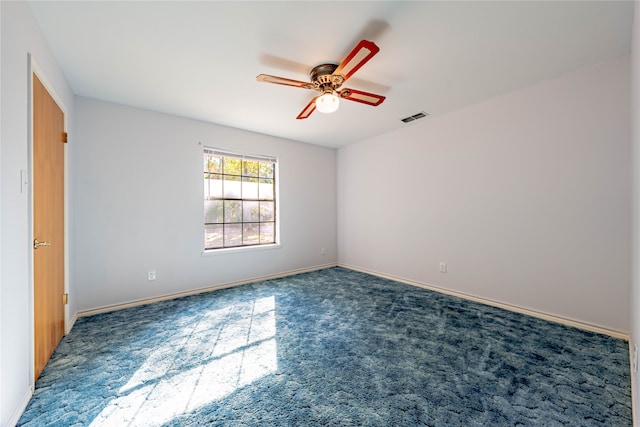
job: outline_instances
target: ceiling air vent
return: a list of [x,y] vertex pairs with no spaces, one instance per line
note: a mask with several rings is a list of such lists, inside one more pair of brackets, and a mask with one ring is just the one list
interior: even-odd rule
[[406,123],[429,116],[429,114],[424,112],[421,112],[407,117],[400,120]]

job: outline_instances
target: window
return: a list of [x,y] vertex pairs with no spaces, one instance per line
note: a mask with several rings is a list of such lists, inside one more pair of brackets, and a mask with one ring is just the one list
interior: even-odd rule
[[276,158],[240,155],[205,147],[204,152],[204,250],[271,244],[276,243]]

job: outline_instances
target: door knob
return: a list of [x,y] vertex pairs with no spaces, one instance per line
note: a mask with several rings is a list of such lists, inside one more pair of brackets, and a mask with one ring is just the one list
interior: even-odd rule
[[41,242],[36,239],[35,238],[33,245],[34,249],[37,249],[42,246],[51,246],[51,243],[45,241]]

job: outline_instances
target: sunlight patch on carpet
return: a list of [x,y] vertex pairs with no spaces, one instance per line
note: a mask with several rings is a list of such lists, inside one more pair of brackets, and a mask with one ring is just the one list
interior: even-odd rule
[[[237,303],[218,310],[211,310],[195,325],[184,327],[178,337],[155,349],[125,385],[120,388],[118,397],[112,400],[91,423],[91,427],[119,425],[160,426],[183,414],[188,413],[227,396],[240,388],[276,371],[278,367],[276,335],[275,298],[270,296],[243,303]],[[193,365],[194,356],[202,362],[190,367],[184,363]],[[208,349],[207,354],[201,349]]]

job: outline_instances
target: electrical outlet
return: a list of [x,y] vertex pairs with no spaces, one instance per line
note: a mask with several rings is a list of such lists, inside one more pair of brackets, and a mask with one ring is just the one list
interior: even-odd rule
[[634,373],[637,372],[638,368],[638,346],[639,345],[635,344],[633,350],[633,369]]
[[156,280],[156,272],[155,270],[151,270],[149,271],[148,272],[148,280],[151,281]]
[[446,263],[442,262],[440,262],[439,267],[439,271],[442,273],[446,273],[447,271],[447,267]]
[[326,254],[326,248],[322,247],[324,248],[321,248],[321,255],[325,256]]

